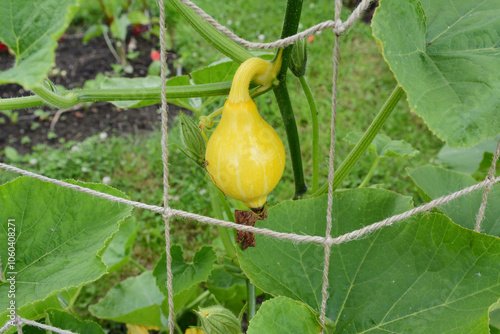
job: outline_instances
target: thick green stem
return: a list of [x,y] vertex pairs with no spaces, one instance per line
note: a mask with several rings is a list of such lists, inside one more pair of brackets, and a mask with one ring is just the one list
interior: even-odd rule
[[[81,102],[116,101],[157,100],[161,100],[161,87],[142,88],[130,89],[77,89],[69,91],[63,91],[58,94],[50,92],[43,91],[39,88],[35,88],[37,94],[41,92],[44,96],[43,98],[39,96],[33,96],[14,98],[0,99],[0,110],[7,110],[18,109],[42,106],[48,104],[57,105],[64,105],[66,108]],[[167,98],[183,98],[228,95],[231,85],[231,81],[196,85],[174,86],[166,86]]]
[[52,106],[54,106],[60,109],[64,109],[72,106],[78,103],[78,99],[73,93],[69,93],[63,96],[56,93],[46,88],[42,85],[34,88],[31,90],[36,94],[46,103]]
[[[306,192],[307,188],[305,184],[302,163],[300,144],[297,127],[292,106],[287,88],[286,79],[287,72],[293,46],[293,44],[284,49],[281,71],[278,75],[279,85],[274,88],[275,96],[280,110],[288,141],[291,158],[295,184],[295,200]],[[288,0],[285,15],[281,36],[281,38],[285,38],[294,34],[297,32],[302,6],[302,0]]]
[[171,3],[197,32],[217,49],[225,55],[235,61],[241,63],[248,59],[254,56],[247,50],[224,35],[213,27],[203,19],[198,16],[192,9],[182,3],[178,0],[170,0]]
[[[217,226],[217,229],[222,242],[226,252],[227,257],[232,261],[237,261],[236,252],[236,248],[230,234],[230,229],[221,226]],[[221,208],[219,197],[217,193],[219,191],[211,181],[207,181],[211,203],[212,208],[214,217],[220,219],[224,219],[223,212]]]
[[368,173],[365,178],[359,186],[359,188],[362,188],[366,186],[373,175],[373,174],[377,167],[381,157],[377,156]]
[[[369,146],[395,107],[403,94],[403,90],[398,84],[387,100],[384,105],[360,140],[342,163],[338,170],[335,173],[333,184],[333,190],[335,190],[350,172]],[[325,183],[319,190],[311,195],[312,198],[323,194],[328,191],[328,183]]]
[[256,305],[255,286],[247,279],[246,283],[247,285],[247,292],[248,306],[247,319],[247,323],[249,323],[251,319],[255,316],[256,310]]
[[305,95],[306,95],[310,110],[311,114],[312,130],[312,157],[313,171],[312,192],[317,191],[319,184],[319,129],[318,120],[317,113],[318,115],[316,104],[309,86],[304,76],[300,76],[299,80]]

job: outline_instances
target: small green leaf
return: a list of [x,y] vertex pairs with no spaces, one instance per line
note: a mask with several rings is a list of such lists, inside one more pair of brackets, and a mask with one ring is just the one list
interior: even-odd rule
[[[305,304],[286,297],[278,297],[267,301],[262,304],[254,318],[250,322],[247,334],[257,334],[264,333],[271,334],[294,333],[320,333],[321,327],[317,315]],[[325,333],[333,333],[334,329],[334,325],[330,322]]]
[[220,62],[222,63],[213,64],[203,68],[197,70],[191,73],[191,76],[195,84],[214,83],[226,81],[232,81],[235,73],[239,66],[239,64],[233,61]]
[[[195,253],[192,264],[184,261],[182,246],[175,245],[171,247],[172,264],[173,286],[174,294],[177,294],[192,287],[192,286],[201,282],[206,281],[213,267],[213,265],[217,257],[211,246],[203,246],[199,251]],[[166,260],[165,253],[163,253],[161,258],[156,265],[154,271],[158,286],[163,293],[167,296],[168,294],[166,287]]]
[[127,31],[127,27],[129,26],[131,22],[126,14],[125,14],[114,20],[113,21],[110,26],[110,30],[114,38],[119,39],[120,43],[124,43],[126,38]]
[[[2,206],[0,217],[3,227],[0,231],[0,242],[7,246],[8,236],[7,222],[15,223],[16,255],[14,269],[6,261],[2,261],[2,272],[5,278],[10,271],[16,271],[16,307],[20,308],[27,304],[42,300],[58,291],[71,287],[77,287],[96,280],[106,272],[106,266],[101,262],[100,253],[107,241],[118,229],[118,223],[131,214],[131,207],[117,204],[94,196],[27,177],[21,177],[0,187],[0,202]],[[123,193],[102,184],[88,184],[72,181],[72,183],[123,198]],[[0,282],[0,305],[7,305],[9,284]],[[0,247],[0,256],[2,260],[8,258],[7,247]]]
[[105,33],[107,33],[109,29],[106,25],[99,24],[96,24],[92,25],[87,29],[83,38],[82,41],[84,44],[88,43],[91,39],[99,37]]
[[161,306],[165,297],[156,285],[156,281],[151,271],[147,271],[138,276],[131,277],[119,283],[109,290],[105,297],[96,304],[90,306],[89,309],[92,314],[98,318],[145,326],[153,326],[166,329],[162,317]]
[[145,25],[149,24],[149,18],[143,12],[139,11],[132,11],[128,13],[128,17],[131,24],[136,25]]
[[5,158],[6,156],[7,160],[7,161],[16,162],[21,161],[22,159],[22,158],[19,154],[15,148],[8,146],[4,149]]
[[68,312],[55,309],[50,309],[46,312],[48,317],[50,325],[64,330],[68,330],[75,333],[84,334],[104,334],[103,329],[96,323],[92,321],[86,320],[85,321],[79,320],[69,313]]
[[[432,200],[474,185],[478,182],[469,175],[429,165],[419,167],[415,169],[408,169],[409,174],[416,184],[423,191],[425,200]],[[438,208],[456,223],[463,227],[473,230],[475,228],[476,218],[482,199],[484,188],[456,199],[448,203],[438,207]],[[488,234],[496,236],[500,236],[500,185],[494,185],[491,190],[489,195],[484,218],[481,230]]]
[[[377,134],[373,141],[369,146],[368,150],[380,158],[387,157],[401,158],[408,157],[412,157],[419,153],[419,151],[414,149],[410,144],[402,140],[394,140],[382,134]],[[356,132],[349,132],[344,139],[349,143],[354,145],[358,143],[361,138],[363,134]]]
[[449,168],[456,171],[471,174],[477,171],[486,153],[492,153],[495,151],[498,141],[498,137],[497,139],[484,141],[468,149],[453,148],[445,144],[441,149],[436,158],[437,162],[442,162]]
[[0,84],[9,83],[18,83],[28,90],[39,85],[45,78],[50,69],[55,65],[55,51],[59,37],[64,33],[77,9],[79,4],[79,0],[31,0],[17,1],[2,1],[0,8],[0,40],[13,50],[16,55],[16,61],[14,67],[0,73]]
[[391,69],[406,92],[410,108],[425,120],[430,130],[453,147],[470,147],[486,139],[490,139],[500,133],[500,117],[498,117],[500,101],[500,77],[495,69],[500,68],[500,43],[498,43],[500,27],[500,0],[458,0],[448,1],[426,0],[382,0],[372,21],[373,32]]

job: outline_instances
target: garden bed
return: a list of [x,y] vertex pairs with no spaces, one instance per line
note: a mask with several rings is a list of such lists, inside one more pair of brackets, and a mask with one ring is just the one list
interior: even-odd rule
[[[79,104],[62,112],[53,126],[53,132],[50,128],[52,121],[58,111],[47,107],[39,108],[45,113],[35,112],[37,108],[18,110],[10,117],[0,113],[0,151],[9,145],[21,154],[30,153],[33,145],[44,144],[57,147],[62,142],[71,140],[80,141],[90,136],[103,132],[116,135],[120,135],[125,133],[138,134],[157,128],[160,121],[160,116],[158,112],[159,104],[135,109],[122,109],[104,101],[92,104]],[[113,74],[112,64],[117,63],[102,37],[93,39],[86,44],[82,43],[82,34],[65,35],[59,43],[56,53],[56,64],[50,78],[56,85],[61,85],[68,89],[81,88],[87,80],[92,80],[100,73]],[[150,51],[157,48],[157,38],[147,40],[139,36],[130,36],[127,41],[128,45],[136,43],[136,50],[140,54],[130,62],[134,72],[125,76],[129,77],[143,77],[147,75],[148,68],[151,63]],[[0,85],[0,98],[9,98],[32,95],[16,84]],[[6,51],[0,53],[0,71],[10,68],[16,59]],[[173,71],[173,63],[177,57],[176,53],[168,52],[168,65]],[[170,116],[178,114],[179,106],[169,105]]]

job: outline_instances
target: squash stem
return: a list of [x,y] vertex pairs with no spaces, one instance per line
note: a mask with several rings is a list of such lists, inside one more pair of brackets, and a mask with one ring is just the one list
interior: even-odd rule
[[[274,92],[280,111],[287,136],[292,164],[295,186],[295,193],[294,200],[300,197],[308,190],[304,178],[302,163],[300,144],[296,122],[286,83],[286,76],[293,46],[294,45],[290,45],[283,50],[281,71],[278,75],[279,85],[274,88]],[[289,37],[297,32],[302,8],[302,0],[288,0],[287,3],[282,31],[281,38]]]
[[367,174],[365,178],[359,186],[359,188],[362,188],[366,186],[370,180],[373,175],[380,160],[380,158],[381,157],[377,156],[372,166]]
[[[398,84],[386,101],[384,105],[362,137],[335,173],[333,183],[333,190],[335,190],[350,172],[367,149],[391,113],[394,109],[404,92],[402,88]],[[319,188],[317,192],[313,193],[308,197],[316,197],[328,192],[328,182]]]
[[251,319],[255,316],[256,310],[256,305],[255,286],[247,279],[246,283],[247,287],[248,310],[247,315],[247,323],[249,323]]

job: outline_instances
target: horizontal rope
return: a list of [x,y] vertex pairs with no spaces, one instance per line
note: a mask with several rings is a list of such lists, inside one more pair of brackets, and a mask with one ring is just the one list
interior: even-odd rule
[[360,238],[385,226],[389,226],[395,222],[403,220],[417,213],[427,211],[435,207],[449,202],[452,200],[476,190],[484,187],[488,184],[494,184],[500,181],[500,177],[483,181],[473,186],[461,190],[446,196],[441,197],[421,206],[400,214],[391,217],[365,227],[334,238],[321,236],[301,235],[290,233],[278,232],[268,229],[236,224],[232,222],[221,220],[192,213],[186,211],[152,205],[148,205],[140,202],[132,201],[61,181],[53,179],[6,164],[0,162],[0,168],[48,182],[70,189],[82,192],[112,201],[163,214],[191,219],[203,223],[231,228],[238,230],[250,232],[280,239],[284,239],[302,243],[307,243],[311,242],[329,246],[336,244],[340,244]]
[[316,32],[331,28],[335,34],[339,35],[350,28],[367,8],[373,0],[363,0],[356,8],[344,23],[340,19],[335,21],[329,20],[318,24],[306,30],[291,36],[268,43],[256,43],[248,41],[238,36],[226,27],[218,22],[212,17],[195,4],[189,0],[179,0],[189,7],[201,18],[211,25],[217,30],[235,42],[245,47],[253,49],[270,49],[289,46],[299,40],[315,34]]
[[1,328],[0,329],[0,333],[3,333],[13,326],[17,326],[18,328],[18,332],[22,333],[21,326],[25,324],[43,329],[52,331],[56,333],[63,334],[78,334],[68,330],[64,330],[59,328],[43,324],[17,316],[15,321],[13,322],[9,321]]

